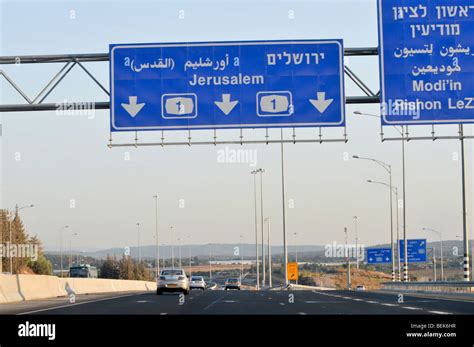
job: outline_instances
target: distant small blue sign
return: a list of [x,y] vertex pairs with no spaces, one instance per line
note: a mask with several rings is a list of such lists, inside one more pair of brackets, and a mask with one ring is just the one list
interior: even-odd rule
[[382,264],[391,263],[392,261],[392,250],[389,248],[373,248],[371,249],[367,249],[367,263],[370,264]]
[[[407,245],[408,261],[409,263],[416,262],[427,262],[427,244],[426,239],[413,239],[408,241]],[[400,261],[404,263],[404,240],[400,240]]]

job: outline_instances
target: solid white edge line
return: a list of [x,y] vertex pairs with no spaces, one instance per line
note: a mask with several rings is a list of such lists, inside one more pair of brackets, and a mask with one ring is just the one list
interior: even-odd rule
[[81,305],[91,303],[109,300],[113,300],[114,299],[127,297],[132,296],[141,295],[144,293],[134,293],[132,294],[122,295],[104,298],[99,299],[95,300],[91,300],[83,302],[71,304],[62,305],[49,308],[42,309],[30,311],[25,312],[17,313],[17,315],[27,315],[35,313],[53,310],[69,307]]
[[453,313],[448,312],[436,311],[427,311],[430,313],[442,315],[450,315]]

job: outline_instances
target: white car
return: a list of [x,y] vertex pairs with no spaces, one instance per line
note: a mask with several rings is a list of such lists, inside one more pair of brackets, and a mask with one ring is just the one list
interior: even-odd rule
[[163,292],[181,292],[188,296],[190,290],[190,286],[189,281],[184,270],[182,269],[163,269],[160,274],[159,278],[157,280],[157,289],[156,294],[159,295],[163,294]]
[[192,276],[190,280],[190,289],[198,289],[205,290],[206,286],[206,282],[205,282],[203,277],[201,276]]
[[366,289],[364,285],[359,285],[356,287],[356,291],[365,291]]

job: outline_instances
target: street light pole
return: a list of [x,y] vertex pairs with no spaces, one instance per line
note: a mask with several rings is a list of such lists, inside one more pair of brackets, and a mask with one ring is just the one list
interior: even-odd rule
[[[297,268],[297,269],[299,268],[298,265],[298,253],[297,238],[297,234],[298,233],[294,232],[295,251],[295,260]],[[298,275],[295,282],[297,285],[298,283]]]
[[138,221],[136,224],[137,228],[138,244],[138,261],[140,264],[141,260],[141,254],[140,237],[140,224]]
[[393,186],[394,190],[396,199],[396,225],[397,245],[397,256],[398,280],[400,283],[401,279],[401,269],[400,250],[400,246],[399,227],[399,215],[398,200],[399,202],[398,188]]
[[60,235],[60,259],[61,277],[63,277],[63,258],[62,241],[62,234],[63,230],[69,228],[69,225],[64,225],[66,226],[61,227],[59,231]]
[[463,246],[464,250],[463,273],[464,281],[470,281],[470,275],[469,260],[470,256],[469,243],[468,229],[467,220],[467,212],[466,189],[466,167],[465,156],[464,133],[463,124],[459,125],[459,129],[461,140],[461,147],[462,169],[462,196],[463,230]]
[[178,240],[178,244],[179,256],[179,268],[182,268],[182,260],[181,245],[181,238],[176,239]]
[[244,235],[240,234],[240,247],[239,251],[240,255],[240,282],[242,282],[243,272],[243,244],[242,240],[243,236]]
[[[440,244],[440,251],[441,269],[441,281],[443,281],[445,280],[444,275],[444,269],[443,250],[443,240],[441,231],[429,228],[423,228],[423,230],[428,231],[434,232],[435,233],[439,236]],[[433,249],[434,251],[434,248]]]
[[159,199],[158,195],[154,195],[153,197],[155,200],[155,266],[156,278],[158,278],[160,269],[159,259],[159,244],[158,223],[158,199]]
[[408,267],[408,242],[407,238],[406,217],[406,179],[405,156],[405,140],[404,129],[402,126],[402,138],[403,136],[402,143],[402,178],[403,200],[403,227],[404,249],[404,259],[403,274],[403,278],[404,282],[409,282]]
[[254,210],[255,218],[255,241],[256,257],[255,262],[256,260],[256,290],[259,290],[259,280],[260,282],[259,273],[259,264],[258,257],[259,259],[258,248],[258,235],[257,204],[257,192],[256,179],[256,175],[258,172],[258,170],[255,170],[250,173],[254,175],[254,200],[255,212]]
[[344,228],[345,238],[345,249],[347,265],[347,278],[346,276],[347,284],[347,290],[351,290],[351,286],[350,259],[347,246],[348,237],[347,232],[347,227]]
[[359,256],[358,239],[358,227],[357,229],[358,216],[354,216],[355,229],[355,233],[356,249],[356,268],[359,269]]
[[436,282],[437,280],[436,262],[436,256],[435,247],[433,246],[432,248],[428,248],[428,250],[431,250],[432,256],[433,274],[433,282]]
[[72,264],[72,239],[73,237],[78,235],[77,233],[73,233],[72,235],[71,233],[70,240],[70,251],[69,264],[69,268],[71,268]]
[[269,276],[268,277],[269,286],[271,289],[272,285],[272,265],[271,250],[270,231],[270,217],[268,217],[266,218],[267,224],[267,232],[268,254],[268,268],[269,266],[268,272]]
[[188,250],[189,266],[189,273],[190,279],[192,276],[192,262],[191,247],[190,236],[188,233],[187,237],[188,241]]
[[294,239],[295,255],[295,262],[298,263],[298,255],[297,238],[297,232],[294,232]]
[[171,240],[171,267],[174,268],[174,241],[173,226],[170,226]]
[[391,240],[392,262],[392,282],[395,282],[395,265],[394,250],[393,219],[393,200],[392,191],[393,187],[392,182],[392,172],[391,165],[384,162],[376,159],[360,157],[354,154],[353,158],[356,159],[368,160],[374,162],[385,169],[389,175],[389,182],[390,192],[389,196],[390,200],[390,236]]
[[211,245],[209,242],[208,246],[209,244],[209,279],[212,280],[212,262],[211,264],[212,256],[211,249]]
[[264,222],[264,218],[263,191],[263,174],[265,170],[261,168],[258,170],[260,173],[260,200],[261,206],[260,210],[261,216],[261,232],[262,246],[261,244],[262,250],[262,288],[265,287],[266,277],[266,266],[265,253]]
[[287,272],[288,256],[287,244],[286,223],[286,210],[285,191],[284,158],[284,154],[283,133],[283,129],[280,129],[281,137],[281,176],[282,198],[282,218],[283,240],[283,271],[285,279],[284,280],[285,285],[288,286],[288,276]]
[[165,244],[162,244],[162,260],[163,268],[166,268],[165,257]]

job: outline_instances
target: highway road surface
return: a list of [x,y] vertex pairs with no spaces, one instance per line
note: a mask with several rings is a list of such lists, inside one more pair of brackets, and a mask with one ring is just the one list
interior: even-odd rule
[[0,305],[0,314],[45,314],[49,315],[102,314],[148,314],[152,315],[211,314],[235,315],[242,314],[262,314],[323,315],[327,314],[352,315],[356,314],[363,315],[395,315],[399,314],[436,315],[463,314],[474,314],[474,301],[457,299],[435,298],[431,296],[413,295],[404,295],[404,303],[398,303],[399,296],[395,293],[336,291],[246,291],[192,291],[190,295],[184,297],[177,294],[166,294],[158,297],[153,293],[126,293],[122,294],[78,295],[75,303],[70,303],[67,298],[61,298],[4,304]]

